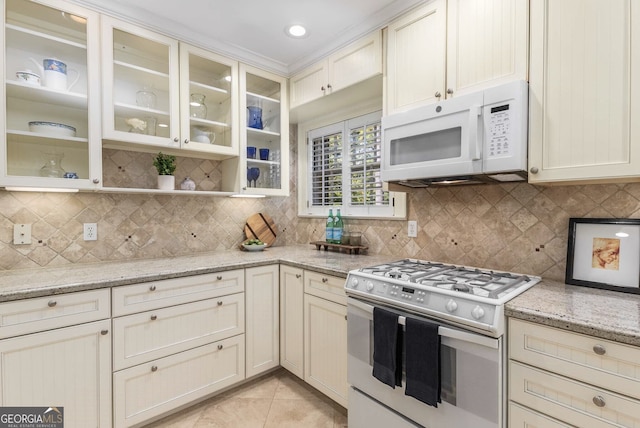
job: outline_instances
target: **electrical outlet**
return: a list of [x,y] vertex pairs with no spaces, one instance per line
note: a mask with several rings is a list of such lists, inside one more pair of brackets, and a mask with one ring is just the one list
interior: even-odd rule
[[417,237],[417,221],[408,221],[408,226],[407,233],[408,237]]
[[22,245],[31,244],[31,224],[14,224],[14,230],[13,245]]
[[84,234],[83,236],[85,241],[88,241],[97,240],[97,224],[95,223],[84,223]]

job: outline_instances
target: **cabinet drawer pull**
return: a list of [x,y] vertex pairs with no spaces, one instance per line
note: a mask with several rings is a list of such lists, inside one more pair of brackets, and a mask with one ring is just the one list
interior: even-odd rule
[[156,286],[154,285],[153,285],[149,287],[149,291],[154,291],[156,290]]
[[101,335],[106,335],[108,334],[108,330],[106,329],[102,330],[101,331]]
[[153,321],[157,320],[157,315],[151,315],[150,319]]
[[215,278],[219,281],[223,279],[224,278],[220,275],[219,275]]
[[323,276],[322,281],[323,283],[327,283],[328,282],[328,278],[324,277]]
[[605,407],[606,403],[605,399],[601,396],[594,396],[592,402],[598,407]]
[[156,372],[158,369],[159,368],[155,365],[151,367],[151,371],[154,372]]
[[57,301],[53,300],[50,300],[47,305],[49,306],[47,307],[55,307],[57,305]]
[[224,305],[223,304],[223,301],[217,301],[217,305],[220,306]]
[[221,344],[220,344],[217,346],[218,350],[222,350],[223,349],[223,345]]
[[598,355],[604,355],[606,352],[606,348],[602,345],[598,344],[593,346],[593,351]]
[[298,279],[302,277],[302,275],[301,274],[297,274],[294,276]]

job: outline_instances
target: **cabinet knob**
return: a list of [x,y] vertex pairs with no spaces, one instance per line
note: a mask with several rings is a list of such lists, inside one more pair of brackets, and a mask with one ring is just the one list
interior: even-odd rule
[[220,275],[219,274],[216,278],[218,281],[223,279],[224,278]]
[[329,83],[327,86],[327,90],[328,88],[329,90],[333,88],[332,87]]
[[104,329],[105,330],[101,330],[101,335],[106,335],[108,334],[108,330]]
[[321,86],[321,91],[324,92],[326,90],[324,86]]
[[223,304],[223,302],[221,301],[217,301],[217,305],[220,306],[224,305]]
[[223,349],[223,345],[221,344],[220,343],[217,347],[218,350],[222,350]]
[[57,301],[53,300],[50,300],[47,305],[49,306],[47,307],[55,307],[57,305]]
[[606,403],[604,397],[600,396],[594,396],[592,402],[598,407],[605,407]]
[[437,98],[441,98],[441,94],[438,90],[437,92],[435,92],[434,96]]
[[179,138],[178,137],[174,137],[173,139],[173,143],[174,142],[178,143],[179,142]]
[[446,92],[450,95],[454,93],[453,89],[452,88],[448,88]]
[[188,144],[189,143],[189,139],[185,139],[184,142],[184,144]]
[[327,283],[328,282],[328,278],[324,277],[323,276],[322,281],[323,283]]
[[537,174],[539,170],[537,167],[532,167],[531,166],[530,171],[532,174]]
[[99,184],[100,183],[100,179],[96,178],[95,178],[91,181],[95,184]]
[[151,368],[152,373],[153,372],[156,372],[158,369],[159,368],[155,365],[154,364]]
[[154,291],[156,290],[156,286],[154,285],[150,286],[149,289],[150,291]]
[[157,315],[151,315],[150,319],[153,321],[157,320]]
[[297,274],[294,276],[298,279],[302,277],[302,275],[301,274]]
[[593,346],[593,351],[598,355],[604,355],[606,352],[606,348],[602,345],[598,344]]

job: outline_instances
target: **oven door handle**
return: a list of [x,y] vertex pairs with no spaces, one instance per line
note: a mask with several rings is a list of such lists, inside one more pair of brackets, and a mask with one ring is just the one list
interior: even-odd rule
[[[460,340],[495,349],[499,349],[499,340],[477,334],[440,325],[438,331],[439,335],[443,337]],[[373,312],[374,306],[359,300],[349,297],[347,300],[347,306],[351,306],[364,311],[373,319]],[[406,325],[406,317],[402,315],[398,315],[398,323],[401,325]],[[432,321],[437,323],[437,319]],[[420,319],[417,315],[416,318]]]

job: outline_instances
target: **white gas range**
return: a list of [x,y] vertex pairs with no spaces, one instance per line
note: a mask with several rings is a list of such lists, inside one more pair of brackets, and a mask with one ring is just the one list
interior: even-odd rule
[[[540,281],[540,277],[411,259],[404,259],[350,271],[344,285],[348,297],[348,379],[352,387],[349,398],[349,426],[354,428],[386,426],[405,427],[502,428],[506,427],[506,404],[505,323],[504,304]],[[396,315],[400,330],[406,330],[406,319],[411,318],[436,323],[440,340],[439,370],[441,394],[441,401],[437,406],[429,405],[405,394],[406,384],[405,372],[406,344],[399,346],[402,356],[398,357],[402,378],[401,384],[393,388],[372,376],[374,340],[374,313],[377,307]]]

